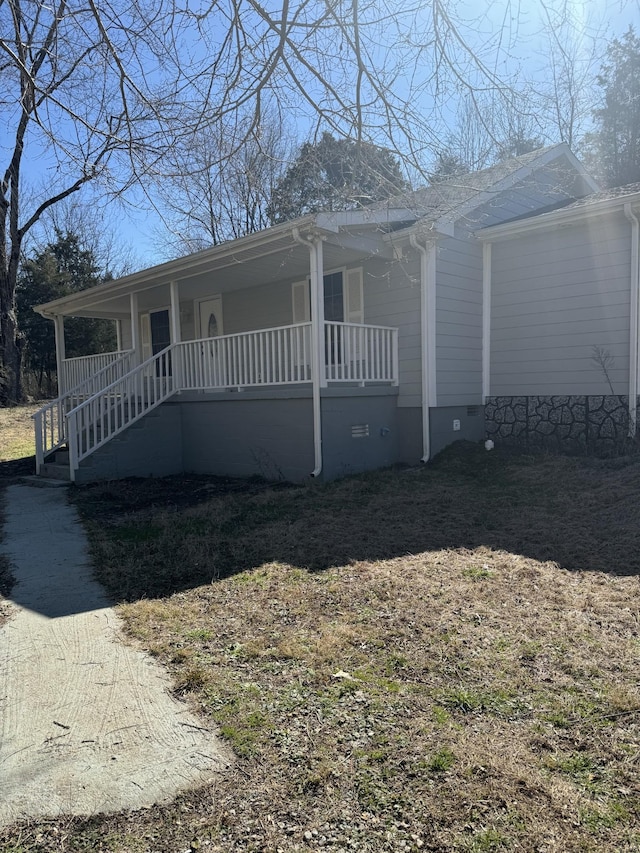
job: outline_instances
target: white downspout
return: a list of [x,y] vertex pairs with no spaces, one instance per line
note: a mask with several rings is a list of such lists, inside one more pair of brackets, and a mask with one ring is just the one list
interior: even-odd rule
[[640,277],[640,258],[639,253],[640,223],[630,204],[624,204],[624,211],[626,218],[631,222],[632,230],[631,259],[630,288],[630,345],[628,402],[629,414],[629,437],[633,438],[636,433],[638,382],[638,357],[639,319],[638,315],[639,305]]
[[314,469],[311,473],[311,477],[317,477],[321,474],[323,464],[322,443],[321,396],[320,388],[322,383],[321,373],[324,367],[324,304],[320,297],[321,293],[320,285],[323,279],[323,256],[321,239],[311,240],[301,236],[298,228],[293,227],[292,231],[293,239],[300,244],[306,246],[310,251],[311,309],[311,327],[312,349],[311,370],[312,378],[313,420],[314,446]]
[[483,243],[483,287],[482,292],[483,298],[482,315],[482,400],[484,406],[490,394],[491,376],[491,306],[492,272],[491,262],[492,254],[492,243]]
[[56,366],[58,382],[58,397],[62,397],[67,390],[65,381],[64,366],[66,355],[64,333],[64,319],[62,315],[54,315],[55,344],[56,354]]
[[435,372],[433,335],[430,328],[432,319],[435,315],[435,253],[433,244],[420,244],[415,235],[410,235],[410,245],[420,253],[421,313],[422,390],[422,429],[423,451],[421,461],[425,463],[429,461],[431,452],[430,445],[430,405],[435,403],[434,371]]

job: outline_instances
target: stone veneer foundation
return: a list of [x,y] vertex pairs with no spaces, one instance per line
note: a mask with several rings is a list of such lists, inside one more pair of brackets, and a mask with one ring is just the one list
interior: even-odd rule
[[486,436],[498,443],[517,445],[525,448],[575,453],[592,453],[606,456],[627,453],[638,443],[628,438],[629,418],[627,397],[621,395],[559,396],[501,396],[488,398],[485,407],[485,422]]

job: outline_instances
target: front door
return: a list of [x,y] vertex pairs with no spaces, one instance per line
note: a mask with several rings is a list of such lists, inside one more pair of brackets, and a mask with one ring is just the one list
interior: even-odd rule
[[217,337],[223,334],[222,299],[219,295],[209,299],[200,301],[199,308],[200,337],[203,339]]

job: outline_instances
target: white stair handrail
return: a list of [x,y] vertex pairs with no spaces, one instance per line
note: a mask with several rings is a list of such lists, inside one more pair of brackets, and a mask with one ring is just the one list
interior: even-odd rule
[[161,351],[82,402],[66,413],[69,452],[70,478],[74,481],[80,462],[177,392],[180,388],[175,376],[180,372],[175,370],[178,344],[174,344]]
[[39,409],[32,417],[34,421],[36,453],[36,473],[39,473],[45,457],[66,443],[67,436],[65,415],[83,399],[93,396],[117,377],[130,371],[132,358],[134,354],[133,350],[121,351],[120,356],[82,382]]

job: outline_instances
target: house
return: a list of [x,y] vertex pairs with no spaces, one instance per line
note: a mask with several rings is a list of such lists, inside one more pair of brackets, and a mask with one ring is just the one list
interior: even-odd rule
[[483,392],[487,434],[497,441],[524,444],[530,447],[609,453],[620,451],[636,436],[640,368],[639,307],[640,183],[616,189],[596,192],[560,208],[481,229],[475,233],[485,246],[485,371]]
[[[310,215],[37,307],[55,323],[60,396],[36,414],[37,472],[81,482],[134,475],[159,476],[183,471],[302,480],[310,476],[330,478],[396,463],[425,461],[456,438],[481,439],[485,433],[483,410],[491,381],[496,395],[513,386],[498,385],[488,341],[501,339],[490,311],[504,311],[499,301],[502,247],[517,245],[498,230],[507,223],[532,221],[598,190],[566,145],[556,145],[462,178],[453,179],[364,210]],[[118,352],[65,359],[64,319],[70,316],[112,318],[118,326]]]

